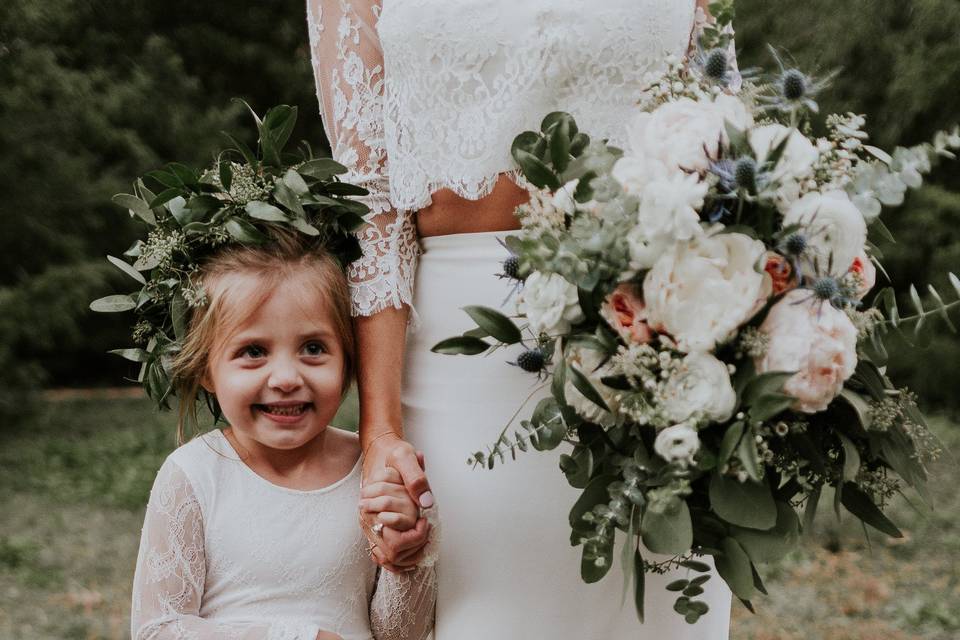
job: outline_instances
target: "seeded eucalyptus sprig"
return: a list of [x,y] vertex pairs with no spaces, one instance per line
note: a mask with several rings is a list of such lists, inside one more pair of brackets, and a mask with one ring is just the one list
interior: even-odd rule
[[180,350],[191,308],[202,307],[207,299],[197,277],[199,267],[207,257],[226,244],[256,245],[268,242],[270,229],[294,231],[313,238],[345,266],[361,255],[354,231],[362,224],[369,207],[349,197],[367,195],[366,190],[339,180],[348,169],[329,158],[316,158],[305,142],[295,154],[283,151],[296,122],[297,108],[281,104],[268,110],[262,119],[247,103],[259,133],[256,152],[231,135],[223,133],[232,146],[220,152],[212,166],[198,171],[176,161],[135,180],[132,194],[116,194],[112,200],[147,225],[147,234],[123,254],[126,259],[108,256],[108,260],[141,286],[129,295],[112,295],[91,302],[90,309],[100,312],[134,311],[137,318],[132,337],[136,346],[110,351],[142,365],[138,378],[150,397],[162,408],[168,408],[172,392],[170,362]]

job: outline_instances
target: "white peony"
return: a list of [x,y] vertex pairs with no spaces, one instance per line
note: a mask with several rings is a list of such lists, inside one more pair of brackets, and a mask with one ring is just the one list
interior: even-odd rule
[[819,152],[812,142],[797,130],[777,124],[769,124],[750,130],[748,137],[750,145],[755,154],[758,164],[764,163],[772,150],[790,136],[782,155],[773,171],[773,176],[780,180],[801,180],[809,176],[815,163],[819,157]]
[[863,216],[845,192],[837,190],[822,193],[812,192],[805,195],[790,206],[783,218],[783,226],[800,225],[808,243],[808,251],[805,269],[808,274],[831,275],[844,274],[859,254],[863,251],[867,235],[866,225]]
[[755,362],[758,374],[773,371],[797,371],[784,385],[783,391],[797,399],[794,408],[799,411],[813,413],[825,410],[830,403],[842,390],[844,382],[854,373],[857,363],[857,330],[847,314],[829,304],[812,298],[810,290],[796,289],[789,292],[772,307],[759,330],[769,337],[769,345],[764,356]]
[[609,362],[602,364],[606,356],[598,350],[576,347],[568,349],[566,360],[567,364],[575,367],[584,374],[598,392],[613,413],[606,411],[578,391],[572,383],[572,376],[568,374],[565,382],[564,395],[567,402],[579,416],[588,421],[605,426],[614,426],[616,422],[616,413],[619,406],[619,392],[601,383],[602,378],[617,373]]
[[662,256],[645,277],[643,288],[648,315],[648,324],[656,331],[669,334],[677,341],[679,350],[686,352],[713,350],[716,345],[728,338],[760,309],[771,293],[772,282],[760,263],[766,252],[764,244],[745,235],[736,233],[723,233],[699,238],[687,243],[678,243]]
[[526,280],[518,300],[518,311],[527,318],[531,329],[536,334],[544,333],[550,335],[564,334],[570,331],[572,324],[581,322],[584,318],[579,302],[577,288],[558,274],[545,274],[541,272],[533,272]]
[[702,234],[698,209],[702,207],[709,186],[696,175],[677,172],[651,180],[645,187],[638,212],[638,222],[628,234],[627,239],[631,255],[631,268],[643,270],[651,268],[663,252],[675,242],[689,240]]
[[687,424],[683,423],[663,429],[657,436],[654,443],[654,450],[660,457],[670,462],[679,462],[685,465],[692,464],[695,455],[700,447],[699,437],[697,431]]
[[629,144],[631,152],[635,155],[658,161],[669,171],[680,169],[688,171],[706,171],[709,166],[709,160],[718,156],[720,146],[728,144],[725,122],[729,122],[736,128],[743,130],[752,125],[752,118],[745,105],[737,98],[724,94],[720,94],[711,99],[707,98],[696,101],[685,97],[664,104],[653,111],[640,113],[628,127]]
[[652,180],[666,176],[668,172],[662,162],[655,158],[639,154],[626,154],[616,161],[611,170],[612,177],[620,183],[626,193],[641,197],[647,186]]
[[664,388],[664,401],[662,407],[665,415],[674,422],[683,422],[693,419],[705,419],[718,422],[727,421],[732,415],[737,403],[737,397],[730,380],[727,365],[709,353],[693,352],[684,357],[679,370],[668,379]]

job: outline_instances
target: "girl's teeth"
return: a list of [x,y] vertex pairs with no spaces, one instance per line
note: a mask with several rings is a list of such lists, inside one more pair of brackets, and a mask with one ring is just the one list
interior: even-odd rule
[[274,406],[266,405],[265,408],[267,412],[275,415],[292,416],[301,414],[306,410],[306,405],[289,406]]

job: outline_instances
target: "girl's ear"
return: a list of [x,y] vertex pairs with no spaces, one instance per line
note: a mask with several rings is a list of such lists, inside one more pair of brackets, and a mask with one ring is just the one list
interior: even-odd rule
[[209,372],[209,365],[204,371],[204,372],[200,379],[200,385],[205,391],[211,395],[215,395],[215,392],[213,382]]

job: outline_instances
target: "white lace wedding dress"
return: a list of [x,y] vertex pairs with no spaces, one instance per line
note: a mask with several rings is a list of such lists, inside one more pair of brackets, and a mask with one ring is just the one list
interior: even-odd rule
[[401,575],[376,571],[357,523],[361,463],[359,459],[349,474],[335,483],[319,490],[302,491],[276,486],[252,471],[237,455],[222,432],[215,429],[172,452],[158,472],[147,509],[133,586],[131,637],[136,640],[314,640],[319,630],[335,632],[347,640],[423,640],[432,625],[436,584],[434,567],[426,565],[414,572]]
[[586,586],[579,577],[579,549],[570,545],[567,515],[579,492],[566,486],[557,464],[561,451],[528,454],[491,472],[470,469],[463,463],[471,453],[491,443],[533,389],[534,377],[504,363],[517,353],[498,353],[492,358],[449,357],[429,352],[434,343],[471,327],[461,309],[465,304],[501,305],[510,287],[495,277],[506,254],[495,241],[504,234],[462,234],[418,240],[414,216],[440,188],[474,201],[489,193],[502,173],[518,179],[510,154],[512,138],[524,130],[539,128],[541,118],[550,111],[568,110],[585,133],[623,146],[626,123],[650,73],[670,55],[683,56],[703,15],[703,0],[307,0],[308,23],[319,102],[334,158],[350,169],[345,179],[368,188],[371,213],[359,237],[365,253],[349,269],[354,315],[369,315],[389,307],[411,306],[414,329],[407,340],[402,397],[406,439],[425,452],[428,477],[443,514],[444,534],[440,545],[435,640],[621,639],[722,640],[728,636],[730,592],[716,576],[704,586],[711,611],[692,627],[672,611],[673,596],[662,587],[678,575],[649,576],[647,587],[647,622],[641,627],[630,604],[621,608],[622,572],[616,566],[601,583]]

